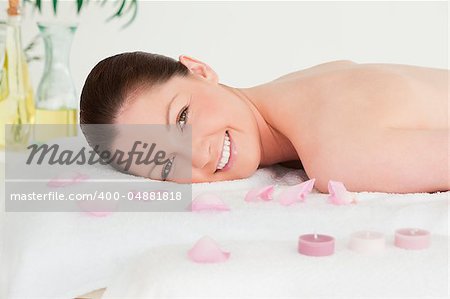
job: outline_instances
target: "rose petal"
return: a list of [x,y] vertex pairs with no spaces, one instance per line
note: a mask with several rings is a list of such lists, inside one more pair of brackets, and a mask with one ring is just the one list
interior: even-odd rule
[[88,200],[83,200],[77,201],[77,204],[80,209],[85,213],[91,216],[98,217],[103,217],[108,216],[113,213],[117,209],[118,205],[118,201],[112,200],[114,201],[101,201],[97,199],[98,200],[86,201]]
[[111,211],[107,212],[109,211],[106,211],[102,212],[85,212],[85,213],[94,217],[105,217],[110,215],[114,212]]
[[328,199],[329,203],[337,205],[345,205],[353,203],[356,203],[356,200],[353,194],[347,190],[342,182],[334,181],[330,180],[328,184],[328,188],[329,194]]
[[64,172],[51,179],[47,184],[47,186],[53,188],[64,187],[75,184],[79,183],[89,178],[89,176],[81,173],[77,171],[67,171],[69,172]]
[[283,191],[279,196],[280,201],[279,199],[280,204],[285,205],[290,205],[296,202],[300,202],[305,200],[306,196],[312,191],[314,184],[315,180],[314,178],[300,184],[292,186]]
[[83,174],[79,172],[77,172],[77,174],[73,177],[73,181],[78,183],[79,182],[85,181],[85,180],[89,179],[89,176],[85,174]]
[[245,197],[245,201],[249,202],[266,201],[272,200],[272,195],[274,191],[274,185],[267,185],[267,186],[255,188],[249,191]]
[[191,206],[191,211],[229,211],[230,209],[222,200],[220,197],[215,194],[211,193],[203,193],[199,195],[192,201]]
[[198,263],[212,263],[223,262],[229,259],[230,253],[222,251],[219,246],[214,240],[207,236],[205,236],[198,240],[194,246],[188,251],[188,255],[191,260]]

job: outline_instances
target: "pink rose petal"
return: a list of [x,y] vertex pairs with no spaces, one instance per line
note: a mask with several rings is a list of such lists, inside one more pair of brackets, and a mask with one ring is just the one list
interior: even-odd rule
[[111,211],[107,212],[109,211],[106,211],[102,212],[85,212],[85,213],[94,217],[105,217],[110,215],[114,212]]
[[191,206],[191,211],[196,211],[194,212],[203,211],[229,211],[230,209],[222,200],[218,195],[211,193],[203,193],[199,195],[192,201]]
[[296,202],[300,202],[304,201],[306,197],[312,190],[314,185],[315,180],[314,178],[300,184],[292,186],[283,191],[279,196],[280,201],[279,199],[280,204],[285,205],[290,205]]
[[64,172],[51,179],[47,184],[48,187],[55,188],[64,187],[75,184],[79,183],[89,178],[89,176],[81,173],[77,171],[67,171],[69,172]]
[[191,260],[198,263],[214,263],[223,262],[229,259],[230,253],[222,251],[219,246],[214,240],[209,237],[205,236],[198,240],[194,246],[188,251],[188,255]]
[[95,200],[83,200],[77,201],[77,204],[80,209],[85,213],[91,216],[98,217],[103,217],[108,216],[117,210],[119,202],[115,200],[108,201],[104,201],[97,199]]
[[330,180],[328,184],[328,188],[329,194],[328,199],[329,203],[337,205],[345,205],[353,203],[356,203],[356,200],[353,194],[347,190],[342,182],[334,181]]
[[274,191],[274,185],[267,185],[267,186],[255,188],[251,190],[246,194],[245,201],[249,202],[266,201],[272,200],[272,195]]

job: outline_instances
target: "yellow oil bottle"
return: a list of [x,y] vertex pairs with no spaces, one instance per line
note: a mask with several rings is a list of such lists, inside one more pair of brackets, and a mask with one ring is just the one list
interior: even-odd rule
[[6,26],[5,51],[0,81],[0,149],[4,148],[7,143],[12,147],[22,147],[28,144],[31,134],[31,128],[30,124],[34,124],[35,113],[33,92],[29,76],[28,68],[22,46],[21,37],[20,17],[17,0],[9,0],[8,19]]

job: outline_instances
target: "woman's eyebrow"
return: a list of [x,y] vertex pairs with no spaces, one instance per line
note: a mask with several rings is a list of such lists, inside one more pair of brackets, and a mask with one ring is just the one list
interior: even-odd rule
[[170,101],[167,106],[166,123],[167,126],[169,126],[170,122],[170,114],[171,106],[175,99],[179,94],[178,92]]

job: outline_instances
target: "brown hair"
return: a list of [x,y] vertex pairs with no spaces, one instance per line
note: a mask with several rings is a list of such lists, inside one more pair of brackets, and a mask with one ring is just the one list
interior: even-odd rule
[[128,95],[142,86],[149,87],[166,82],[174,76],[187,76],[190,72],[182,63],[172,58],[161,55],[143,52],[128,52],[106,58],[98,63],[91,71],[86,80],[81,94],[80,105],[80,124],[113,124],[119,110],[123,106]]
[[[182,63],[172,58],[157,54],[142,52],[128,52],[109,57],[99,62],[91,71],[88,75],[81,93],[80,106],[80,120],[81,128],[90,146],[99,154],[104,151],[110,151],[114,140],[115,135],[113,131],[105,126],[88,126],[92,124],[99,125],[105,125],[114,124],[118,113],[125,104],[130,94],[143,87],[149,88],[156,85],[165,83],[174,76],[188,76],[189,70]],[[112,164],[116,169],[118,165]]]

